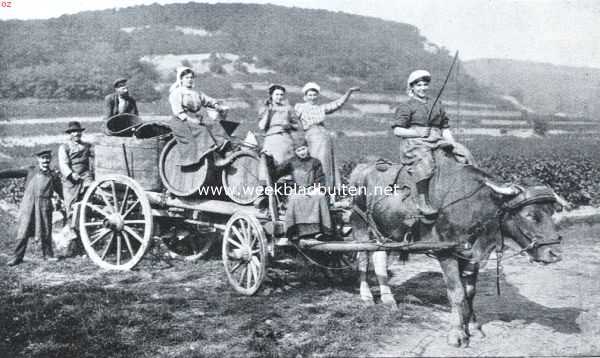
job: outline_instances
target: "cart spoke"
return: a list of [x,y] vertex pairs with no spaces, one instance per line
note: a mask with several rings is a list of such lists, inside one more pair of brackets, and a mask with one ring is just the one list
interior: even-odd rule
[[246,287],[248,288],[252,287],[251,281],[252,279],[253,274],[252,271],[253,267],[252,262],[249,262],[248,266],[250,267],[250,272],[247,272],[246,278]]
[[258,259],[259,258],[253,255],[251,259],[251,261],[255,264],[257,268],[260,268],[261,264],[260,260]]
[[130,187],[128,186],[126,186],[125,192],[123,197],[123,201],[119,209],[119,213],[122,214],[125,208],[126,203],[127,203]]
[[113,199],[114,207],[114,213],[119,212],[119,207],[117,195],[114,181],[111,181],[111,187]]
[[105,217],[108,217],[112,214],[108,213],[97,206],[88,202],[87,204],[86,202],[86,206],[97,212],[101,214]]
[[103,252],[101,256],[101,259],[104,260],[109,250],[114,239],[115,234],[113,232],[110,239],[109,239],[107,244],[105,247]]
[[247,264],[243,264],[242,270],[240,274],[239,282],[242,286],[243,284],[245,275],[248,273],[248,266]]
[[110,211],[113,212],[115,211],[115,207],[111,204],[109,198],[107,197],[109,194],[105,192],[102,188],[97,188],[96,193],[100,194],[100,195],[102,199],[106,205],[106,207],[110,208]]
[[96,221],[94,222],[84,223],[84,226],[87,227],[101,226],[105,224],[104,223],[103,221]]
[[123,229],[128,233],[135,239],[141,243],[145,242],[144,241],[140,235],[128,226],[124,226],[124,228]]
[[242,266],[243,262],[244,261],[239,261],[230,271],[231,274],[235,273],[235,271],[236,271]]
[[252,242],[250,244],[248,249],[249,249],[251,252],[253,248],[256,243],[258,238],[258,236],[253,236]]
[[118,234],[120,233],[116,233],[115,236],[116,236],[117,244],[117,250],[116,255],[117,265],[120,266],[121,260],[121,235]]
[[131,212],[140,202],[140,201],[138,198],[135,203],[127,209],[127,211],[121,216],[124,218],[126,218]]
[[246,238],[243,235],[236,227],[232,226],[232,230],[237,238],[238,238],[240,243],[242,244],[246,244],[247,242]]
[[247,221],[243,220],[240,220],[240,225],[242,230],[241,230],[244,235],[245,238],[247,239],[245,243],[248,244],[249,238],[250,237],[248,233],[248,225]]
[[112,230],[105,228],[104,228],[94,232],[91,236],[91,237],[93,240],[92,242],[91,240],[90,246],[92,246],[97,243],[97,242],[108,234]]
[[146,220],[124,220],[123,223],[127,225],[134,224],[146,224]]
[[230,243],[237,248],[243,250],[243,246],[242,245],[231,238],[228,238],[228,242]]
[[[250,265],[252,276],[252,277],[254,280],[254,282],[258,282],[258,266],[255,265],[254,261],[251,261],[251,265]],[[250,285],[250,280],[248,281],[249,285]]]
[[134,258],[135,254],[133,249],[129,238],[125,231],[122,231],[121,233],[125,242],[129,252],[130,252],[130,257]]

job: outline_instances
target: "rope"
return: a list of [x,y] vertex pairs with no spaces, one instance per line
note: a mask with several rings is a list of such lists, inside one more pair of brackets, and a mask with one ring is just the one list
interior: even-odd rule
[[[321,264],[316,261],[306,254],[296,243],[292,241],[292,244],[295,248],[301,255],[303,257],[310,263],[318,267],[330,270],[341,271],[349,270],[353,270],[353,269],[352,265],[348,265],[345,267],[333,267]],[[367,262],[368,262],[368,257],[366,258]]]

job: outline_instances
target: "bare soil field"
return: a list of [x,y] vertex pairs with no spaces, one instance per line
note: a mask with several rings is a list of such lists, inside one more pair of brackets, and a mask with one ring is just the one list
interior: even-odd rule
[[218,255],[196,263],[166,260],[160,248],[153,249],[139,267],[129,272],[104,271],[83,257],[49,263],[38,259],[40,248],[33,242],[24,264],[14,268],[5,267],[14,246],[11,234],[15,220],[9,212],[1,211],[0,219],[0,357],[161,357],[364,356],[600,356],[600,343],[596,342],[600,331],[598,266],[600,226],[577,225],[564,229],[564,260],[554,265],[538,266],[519,256],[505,262],[501,285],[501,296],[496,295],[494,262],[490,261],[481,274],[476,306],[486,337],[473,336],[470,347],[458,349],[447,346],[445,340],[449,309],[441,273],[436,261],[423,255],[413,256],[406,263],[395,261],[390,265],[393,292],[399,304],[397,311],[379,305],[365,308],[359,300],[356,274],[346,271],[325,273],[290,255],[280,255],[284,260],[270,263],[269,278],[255,297],[239,296],[229,287]]

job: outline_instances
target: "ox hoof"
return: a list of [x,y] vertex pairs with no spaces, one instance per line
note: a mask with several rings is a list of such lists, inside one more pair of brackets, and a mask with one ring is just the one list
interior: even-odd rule
[[397,307],[397,303],[393,295],[394,294],[384,294],[382,295],[381,296],[381,300],[382,304],[390,306]]
[[483,332],[481,324],[477,323],[469,323],[469,336],[473,338],[478,338],[482,339],[486,337],[485,333]]
[[363,305],[368,306],[374,306],[375,304],[375,303],[372,297],[361,297],[361,302],[362,300]]
[[448,334],[447,338],[447,342],[450,346],[457,347],[468,347],[469,345],[469,336],[464,331],[454,329],[456,330],[451,330]]

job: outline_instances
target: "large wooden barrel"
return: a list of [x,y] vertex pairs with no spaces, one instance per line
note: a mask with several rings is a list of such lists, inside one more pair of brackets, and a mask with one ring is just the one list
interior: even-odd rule
[[225,194],[233,201],[240,204],[249,204],[254,202],[258,197],[259,192],[258,189],[260,185],[259,176],[259,165],[260,161],[257,153],[250,151],[243,150],[235,154],[233,158],[222,170],[221,176]]
[[134,137],[127,137],[105,136],[100,138],[95,147],[94,169],[96,178],[100,178],[105,175],[118,174],[131,177],[145,190],[150,191],[158,191],[162,190],[162,182],[157,168],[159,163],[160,154],[167,141],[164,137],[159,137],[144,139],[138,139]]
[[160,156],[159,165],[159,171],[162,182],[166,189],[175,195],[184,197],[188,196],[199,195],[198,190],[203,186],[208,187],[210,184],[215,182],[215,177],[218,173],[214,168],[212,156],[208,155],[197,164],[183,167],[177,164],[180,163],[179,152],[174,148],[177,144],[176,140],[172,139],[165,146]]

